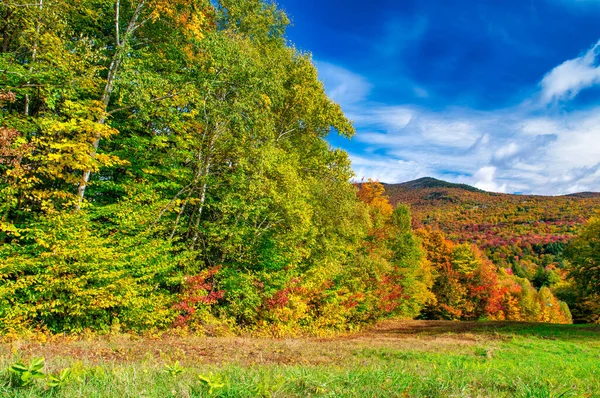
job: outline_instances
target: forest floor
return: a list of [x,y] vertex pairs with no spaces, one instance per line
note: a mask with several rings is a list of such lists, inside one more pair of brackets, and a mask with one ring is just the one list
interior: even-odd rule
[[240,337],[186,337],[165,335],[155,339],[121,334],[89,338],[55,337],[45,342],[16,340],[0,344],[0,368],[4,369],[20,360],[26,364],[34,357],[45,357],[45,374],[58,374],[61,369],[71,368],[70,376],[58,387],[51,389],[43,378],[23,388],[11,385],[6,370],[0,377],[0,397],[196,397],[211,396],[234,397],[305,397],[309,396],[356,397],[600,397],[600,325],[557,325],[504,322],[396,321],[386,321],[361,332],[338,335],[334,337],[279,339]]

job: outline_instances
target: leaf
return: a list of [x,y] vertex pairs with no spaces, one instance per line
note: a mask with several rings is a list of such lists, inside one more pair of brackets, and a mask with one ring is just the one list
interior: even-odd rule
[[19,362],[17,362],[9,367],[9,370],[15,373],[21,373],[26,371],[29,369],[23,363]]
[[37,371],[41,370],[44,366],[45,359],[42,357],[38,358],[36,358],[32,359],[32,361],[29,367],[30,370],[33,371]]

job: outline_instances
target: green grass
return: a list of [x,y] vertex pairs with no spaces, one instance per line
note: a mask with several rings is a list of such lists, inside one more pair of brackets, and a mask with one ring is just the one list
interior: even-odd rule
[[[591,326],[472,323],[464,324],[448,322],[396,322],[370,332],[328,339],[267,340],[263,339],[207,339],[194,340],[176,355],[148,353],[144,357],[90,360],[89,355],[76,356],[86,347],[93,351],[98,341],[67,343],[30,344],[14,353],[7,344],[0,353],[1,366],[5,367],[18,356],[47,355],[47,369],[53,372],[67,366],[73,367],[73,375],[66,385],[55,390],[44,389],[42,381],[32,387],[15,388],[7,385],[4,377],[0,391],[1,397],[200,397],[207,396],[240,397],[270,396],[279,397],[380,397],[384,396],[415,397],[600,397],[600,328]],[[191,353],[189,346],[201,345],[203,350],[226,351],[228,345],[235,345],[245,355],[234,358],[218,358],[220,363],[215,363],[214,357],[202,357]],[[174,375],[167,372],[166,365],[173,363],[175,357],[181,359],[182,373]],[[127,347],[129,353],[150,348],[150,343],[140,339]],[[184,344],[186,338],[173,338],[167,342],[173,345]],[[211,395],[206,380],[215,385]]]

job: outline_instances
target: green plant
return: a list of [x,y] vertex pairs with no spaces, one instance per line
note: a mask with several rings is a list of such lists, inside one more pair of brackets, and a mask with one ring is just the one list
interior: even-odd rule
[[217,375],[213,375],[211,372],[207,375],[200,374],[198,377],[203,386],[208,387],[208,394],[211,395],[217,390],[225,387],[225,383],[223,383],[221,378]]
[[34,358],[29,365],[24,364],[21,360],[9,366],[8,370],[11,375],[10,384],[17,387],[24,387],[33,383],[35,379],[40,379],[45,378],[45,374],[41,371],[44,366],[44,358]]
[[170,365],[165,365],[165,372],[174,377],[182,373],[183,373],[184,369],[177,360],[174,364]]
[[[253,387],[252,392],[254,396],[263,397],[271,397],[275,392],[280,390],[285,384],[285,379],[278,375],[274,375],[266,373],[260,377]],[[320,391],[322,389],[316,388]]]
[[46,386],[52,388],[58,388],[64,386],[70,378],[71,376],[71,368],[66,368],[62,370],[61,370],[59,374],[56,376],[49,374],[47,378]]

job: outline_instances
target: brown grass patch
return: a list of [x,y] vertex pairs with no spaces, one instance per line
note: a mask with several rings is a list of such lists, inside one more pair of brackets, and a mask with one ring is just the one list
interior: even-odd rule
[[115,335],[76,339],[69,337],[54,336],[49,342],[17,341],[0,344],[0,357],[7,360],[14,355],[24,357],[43,356],[49,361],[60,358],[69,358],[93,364],[109,362],[119,363],[148,361],[157,363],[171,363],[177,360],[185,364],[213,364],[234,363],[242,365],[261,364],[332,364],[351,360],[360,350],[384,348],[400,350],[435,351],[454,351],[498,338],[491,334],[474,333],[481,324],[473,322],[428,321],[385,321],[361,332],[344,334],[329,338],[303,338],[277,339],[242,337],[185,337],[166,335],[159,338],[143,338],[127,335]]

